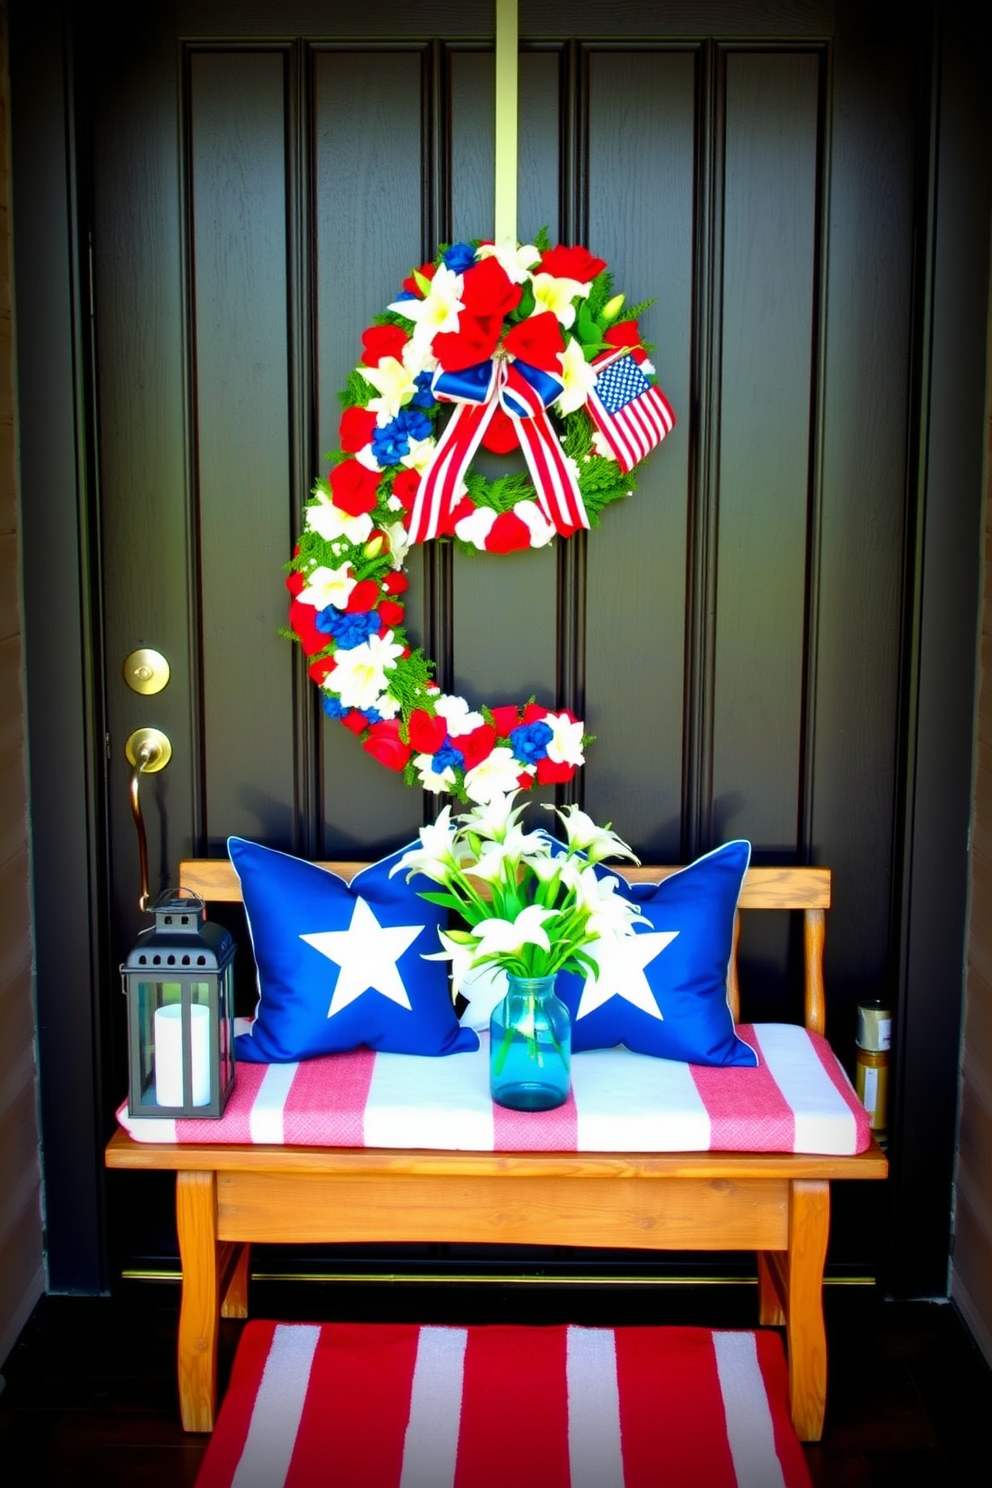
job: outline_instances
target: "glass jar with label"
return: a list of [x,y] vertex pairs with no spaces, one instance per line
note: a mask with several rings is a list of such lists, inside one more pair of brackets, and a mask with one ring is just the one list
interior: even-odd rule
[[887,1125],[889,1054],[891,1045],[892,1015],[879,1000],[859,1002],[856,1051],[855,1087],[858,1096],[868,1113],[870,1127],[873,1132],[883,1132]]

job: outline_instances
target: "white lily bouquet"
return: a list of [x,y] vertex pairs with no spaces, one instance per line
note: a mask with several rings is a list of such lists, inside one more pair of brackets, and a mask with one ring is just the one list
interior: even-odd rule
[[[569,1053],[562,1046],[561,1014],[569,1037],[568,1012],[553,994],[554,978],[561,969],[597,978],[598,959],[591,949],[597,941],[634,934],[634,922],[646,923],[637,906],[616,892],[617,879],[595,873],[595,865],[608,858],[638,859],[609,826],[601,827],[575,805],[556,811],[567,836],[563,844],[542,829],[528,831],[519,823],[525,807],[513,805],[519,792],[513,791],[472,807],[452,820],[448,805],[433,824],[420,829],[420,845],[406,852],[391,872],[421,873],[441,887],[420,891],[425,898],[456,912],[468,928],[438,931],[444,948],[431,959],[451,960],[453,991],[457,993],[471,970],[488,965],[501,968],[508,974],[508,995],[492,1015],[492,1073],[495,1098],[524,1109],[544,1109],[567,1098]],[[557,1051],[564,1068],[564,1091],[557,1100],[544,1100],[532,1091],[515,1100],[503,1099],[504,1074],[515,1074],[512,1044],[519,1040],[530,1076],[538,1077],[544,1060],[542,1041]],[[546,1016],[548,997],[556,1004]],[[522,1079],[528,1089],[535,1080]]]

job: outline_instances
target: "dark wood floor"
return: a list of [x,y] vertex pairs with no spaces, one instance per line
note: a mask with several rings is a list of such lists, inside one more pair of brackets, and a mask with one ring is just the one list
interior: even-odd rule
[[[43,1298],[4,1367],[6,1387],[0,1397],[0,1483],[10,1488],[192,1488],[206,1439],[184,1435],[177,1414],[174,1354],[179,1285],[169,1282],[131,1282],[111,1298]],[[826,1290],[830,1357],[830,1395],[824,1440],[806,1450],[815,1488],[982,1488],[992,1480],[992,1376],[951,1304],[883,1302],[867,1287],[835,1286]],[[753,1324],[754,1289],[739,1287],[563,1287],[395,1285],[256,1282],[252,1294],[252,1315],[299,1319],[408,1320],[442,1322],[575,1322],[591,1325],[662,1322],[745,1327]],[[229,1367],[240,1325],[224,1323],[222,1374]]]

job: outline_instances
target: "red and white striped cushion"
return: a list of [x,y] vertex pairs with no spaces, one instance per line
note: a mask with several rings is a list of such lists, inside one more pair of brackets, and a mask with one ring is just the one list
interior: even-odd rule
[[294,1064],[238,1065],[236,1086],[223,1117],[214,1121],[129,1118],[125,1105],[117,1116],[136,1141],[194,1142],[491,1151],[586,1151],[651,1152],[703,1150],[853,1154],[869,1146],[868,1117],[825,1039],[793,1024],[740,1025],[737,1032],[759,1052],[758,1068],[713,1068],[657,1059],[620,1049],[583,1052],[572,1059],[572,1089],[567,1103],[551,1113],[514,1113],[494,1104],[489,1094],[487,1042],[475,1053],[435,1058],[358,1050]]
[[286,1325],[252,1321],[244,1329],[224,1404],[196,1482],[200,1488],[491,1488],[811,1488],[803,1452],[789,1420],[787,1373],[780,1337],[772,1332],[714,1332],[694,1328],[424,1327],[413,1325]]

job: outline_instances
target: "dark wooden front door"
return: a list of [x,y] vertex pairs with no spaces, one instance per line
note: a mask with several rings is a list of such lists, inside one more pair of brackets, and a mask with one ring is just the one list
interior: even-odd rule
[[[520,237],[547,225],[553,239],[588,242],[632,299],[657,298],[642,323],[679,426],[646,467],[637,493],[590,536],[543,552],[495,559],[421,550],[411,560],[411,620],[446,684],[491,704],[530,696],[576,708],[596,736],[579,789],[587,810],[628,837],[646,861],[684,861],[734,835],[751,839],[756,862],[823,862],[837,873],[828,937],[829,1028],[842,1055],[850,1056],[857,999],[895,993],[898,953],[891,919],[899,850],[909,439],[912,418],[918,30],[883,24],[887,8],[845,4],[650,6],[594,0],[570,6],[521,5]],[[152,723],[172,738],[173,763],[143,785],[155,879],[170,882],[181,855],[222,853],[230,832],[314,856],[378,853],[412,837],[425,803],[323,718],[299,657],[285,638],[284,565],[320,455],[335,444],[338,390],[357,358],[360,332],[438,241],[492,232],[494,108],[491,4],[353,7],[319,2],[134,6],[122,31],[93,4],[74,35],[85,224],[91,234],[101,681],[107,739],[108,970],[137,932],[137,858],[122,744],[133,728]],[[762,1019],[795,1016],[788,973],[798,949],[786,919],[744,946],[744,1005]],[[124,656],[141,644],[162,650],[173,668],[169,688],[151,700],[134,695],[120,678]],[[106,1112],[125,1090],[121,1010],[107,979],[99,1018],[111,1038],[100,1098]],[[131,1218],[113,1236],[119,1254],[133,1260],[157,1249],[156,1231]],[[876,1247],[841,1220],[837,1244],[846,1265],[875,1264]]]

